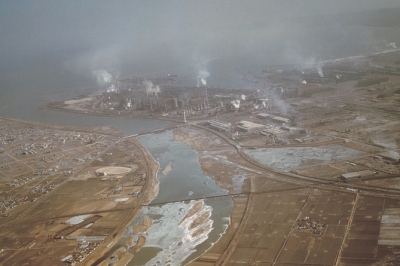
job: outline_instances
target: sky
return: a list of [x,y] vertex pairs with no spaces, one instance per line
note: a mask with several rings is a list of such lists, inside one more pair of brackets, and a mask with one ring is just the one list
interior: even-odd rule
[[[236,0],[212,0],[130,1],[76,1],[22,0],[18,1],[2,0],[0,4],[0,71],[4,72],[11,68],[17,68],[29,62],[38,62],[42,59],[58,60],[66,69],[80,73],[89,73],[93,70],[103,68],[109,71],[117,70],[123,74],[133,74],[126,70],[134,65],[136,72],[153,70],[199,62],[215,57],[234,58],[239,62],[244,62],[260,64],[264,61],[278,62],[273,54],[296,61],[303,61],[314,57],[318,60],[321,54],[327,52],[334,54],[338,48],[332,46],[333,40],[357,36],[360,43],[368,43],[375,37],[368,33],[358,33],[351,30],[343,32],[340,25],[323,25],[325,29],[319,28],[310,30],[295,24],[296,18],[320,16],[331,14],[400,7],[400,0],[337,0],[333,1],[313,0],[240,1]],[[317,37],[311,34],[317,33]]]

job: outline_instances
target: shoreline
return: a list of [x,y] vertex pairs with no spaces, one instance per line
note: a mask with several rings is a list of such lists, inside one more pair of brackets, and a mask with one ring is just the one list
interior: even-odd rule
[[109,125],[105,125],[104,127],[108,127],[112,132],[108,132],[94,127],[66,126],[64,126],[48,124],[41,122],[20,119],[16,118],[4,117],[0,117],[0,121],[2,119],[12,122],[13,122],[35,126],[53,129],[56,130],[71,131],[75,131],[87,133],[94,133],[108,135],[118,137],[124,137],[126,134],[122,132],[118,129],[113,126]]
[[[48,105],[53,103],[48,103],[44,105],[39,107],[39,109],[63,112],[80,114],[87,115],[92,115],[102,117],[112,117],[126,119],[136,119],[151,120],[155,120],[172,123],[185,123],[182,121],[183,119],[183,115],[181,120],[171,118],[168,118],[164,116],[148,115],[137,115],[133,114],[127,115],[111,114],[91,111],[90,109],[82,110],[77,110],[69,108],[56,107],[52,106],[48,106]],[[189,118],[186,119],[190,120]]]
[[[113,234],[113,238],[118,240],[112,240],[113,242],[110,246],[107,241],[107,245],[104,250],[101,251],[100,256],[97,256],[97,258],[89,258],[91,259],[85,262],[91,265],[108,265],[108,259],[114,254],[118,251],[118,250],[110,254],[108,253],[118,244],[119,240],[128,227],[137,217],[140,214],[142,207],[140,206],[149,204],[152,200],[156,198],[159,192],[159,181],[157,177],[157,173],[159,169],[159,164],[153,157],[142,145],[135,137],[135,141],[141,151],[146,158],[147,163],[153,164],[148,169],[147,175],[149,182],[146,182],[144,189],[146,191],[137,204],[138,207],[134,208],[131,213],[126,219],[123,224],[120,225],[120,228],[115,230],[115,237]],[[124,254],[131,254],[127,249]],[[103,241],[102,245],[106,245],[106,241]],[[132,256],[129,261],[134,257]]]
[[[52,167],[61,171],[41,177],[47,178],[56,184],[53,190],[43,196],[39,197],[37,201],[28,201],[25,207],[19,206],[9,211],[11,217],[3,216],[2,227],[17,234],[16,239],[24,240],[28,237],[34,237],[37,249],[42,245],[42,249],[51,248],[38,243],[44,241],[46,232],[48,241],[54,243],[64,250],[62,253],[66,255],[70,244],[59,238],[54,237],[55,241],[49,234],[58,232],[60,227],[64,227],[63,222],[66,217],[76,216],[80,212],[90,214],[101,213],[105,220],[100,220],[100,224],[105,223],[114,231],[104,230],[95,223],[96,230],[97,234],[107,236],[87,256],[80,265],[97,265],[102,260],[107,259],[105,255],[115,247],[116,241],[125,231],[128,225],[137,217],[143,205],[147,204],[159,194],[159,181],[156,175],[160,165],[135,137],[130,137],[113,126],[101,127],[85,127],[49,125],[44,123],[4,117],[0,117],[0,121],[6,125],[3,129],[15,127],[15,133],[8,132],[5,134],[17,134],[16,138],[11,140],[16,144],[5,144],[1,152],[5,156],[11,156],[10,162],[27,165],[33,173],[42,169],[35,164],[36,158],[66,157],[71,158],[72,162],[79,156],[90,156],[80,165],[68,164],[60,159],[49,162],[45,169]],[[141,194],[138,200],[133,196],[128,196],[131,202],[126,205],[114,202],[113,197],[109,198],[103,194],[104,189],[113,188],[118,181],[128,185],[132,178],[140,175],[140,171],[145,171],[145,179],[139,187]],[[123,181],[112,174],[105,182],[95,175],[95,168],[107,166],[109,162],[123,165],[130,162],[141,167],[125,174]],[[29,231],[21,236],[13,224],[23,224],[30,220],[29,230],[36,230],[36,224],[45,221],[46,226],[52,228],[56,225],[56,229],[46,229],[38,235]],[[87,136],[90,142],[77,144],[78,139],[74,145],[70,144],[71,138],[64,137],[64,143],[57,138],[58,134],[70,134],[67,136]],[[33,143],[31,147],[36,152],[28,155],[20,155],[11,145],[20,145],[24,143]],[[110,150],[121,151],[120,148],[130,146],[130,153],[126,153],[120,158],[101,159],[107,157]],[[41,206],[50,202],[54,197],[58,197],[60,207],[48,210]],[[83,198],[84,203],[76,205],[70,198]],[[62,170],[69,168],[75,169],[70,176],[63,174]],[[45,209],[48,214],[39,220],[37,213]],[[87,195],[80,194],[87,189],[94,189],[95,193]],[[30,131],[36,131],[35,135],[31,135],[27,138],[22,135]],[[43,179],[36,178],[25,186],[30,187],[32,182],[38,182]],[[110,219],[110,214],[122,218],[122,220]],[[7,175],[12,179],[18,170],[11,172]],[[89,174],[89,180],[76,177]],[[48,147],[46,151],[34,147],[41,146]],[[137,156],[142,159],[135,161],[128,161]],[[9,193],[18,193],[18,186],[10,190],[17,190]],[[98,200],[106,199],[106,204],[101,204]],[[18,260],[17,257],[12,256],[8,260]],[[75,149],[79,150],[78,154],[74,155]],[[78,207],[78,212],[71,211]],[[47,254],[42,250],[43,257]],[[98,192],[92,187],[98,187]],[[80,235],[86,235],[83,230]],[[5,248],[5,253],[10,249]],[[3,236],[9,233],[3,232]]]

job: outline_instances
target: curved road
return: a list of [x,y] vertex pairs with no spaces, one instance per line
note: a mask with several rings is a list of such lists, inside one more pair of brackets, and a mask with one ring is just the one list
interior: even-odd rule
[[271,175],[276,178],[281,179],[281,181],[284,181],[292,183],[313,184],[327,185],[334,189],[345,189],[349,192],[358,193],[369,195],[381,196],[397,198],[400,198],[400,189],[386,188],[381,188],[358,184],[354,184],[346,183],[339,181],[330,181],[322,179],[284,172],[279,171],[266,166],[258,162],[252,158],[236,143],[221,133],[206,127],[194,123],[189,125],[205,130],[221,138],[231,145],[236,148],[237,151],[242,157],[244,159],[251,164],[264,171],[264,173]]

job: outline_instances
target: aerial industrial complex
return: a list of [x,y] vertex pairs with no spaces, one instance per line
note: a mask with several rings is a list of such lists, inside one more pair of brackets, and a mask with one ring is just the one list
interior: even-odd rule
[[[275,66],[242,76],[249,86],[241,88],[221,88],[210,86],[202,79],[197,86],[180,85],[179,76],[170,74],[160,77],[134,77],[106,82],[104,90],[59,102],[47,103],[43,108],[98,115],[155,119],[168,122],[170,126],[161,130],[172,130],[175,139],[187,144],[197,152],[202,170],[232,197],[235,205],[225,232],[217,242],[203,254],[191,261],[190,265],[398,265],[400,261],[400,189],[400,51],[394,50],[386,53],[327,61],[301,68],[295,65]],[[0,120],[0,200],[0,236],[2,240],[0,263],[7,265],[125,265],[144,245],[153,222],[148,216],[135,227],[139,237],[126,240],[125,244],[116,245],[126,227],[157,194],[157,163],[134,136],[126,136],[113,128],[89,129],[52,127],[4,118]],[[192,227],[209,222],[210,213],[201,211],[202,205],[200,200],[184,217],[202,213],[203,217],[193,221]],[[172,169],[170,164],[158,174],[166,175]],[[142,132],[141,134],[157,134],[157,132]]]

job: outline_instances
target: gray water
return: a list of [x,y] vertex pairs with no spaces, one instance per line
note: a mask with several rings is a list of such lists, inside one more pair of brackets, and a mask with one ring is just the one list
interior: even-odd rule
[[[27,62],[14,62],[11,66],[3,67],[0,73],[0,116],[22,119],[63,126],[113,126],[127,134],[134,134],[164,127],[168,124],[159,121],[105,117],[42,110],[38,107],[50,101],[59,101],[68,99],[80,94],[98,91],[96,84],[90,71],[86,73],[74,73],[65,68],[64,63],[75,54],[50,54]],[[322,26],[318,32],[323,34],[315,34],[313,29],[304,36],[304,31],[297,34],[282,32],[272,39],[263,29],[259,28],[247,32],[249,37],[257,37],[258,43],[242,43],[231,49],[224,44],[222,49],[203,55],[207,57],[219,56],[221,58],[204,66],[210,74],[207,85],[231,88],[239,88],[247,85],[242,79],[243,73],[260,71],[272,64],[301,64],[313,58],[317,61],[377,52],[375,48],[376,39],[400,42],[400,28],[376,28],[348,27],[349,38],[340,39],[340,45],[328,46],[337,42],[337,38],[320,45],[306,45],[300,49],[296,49],[297,40],[313,40],[324,37],[327,30]],[[160,171],[170,162],[173,169],[166,175],[159,174],[160,184],[160,193],[154,202],[164,202],[174,200],[181,200],[205,196],[221,195],[227,192],[218,188],[213,180],[203,174],[199,166],[197,154],[187,146],[172,139],[171,131],[156,135],[150,135],[139,139],[160,163]],[[220,198],[205,200],[205,204],[212,208],[213,229],[206,240],[197,246],[195,251],[183,263],[193,259],[211,246],[220,236],[227,224],[226,218],[232,211],[233,203],[229,196]],[[145,59],[145,64],[123,62],[122,77],[130,77],[183,65],[165,54],[162,61],[156,53]],[[178,74],[182,85],[192,85],[196,84],[197,68],[188,67],[174,71]],[[162,249],[149,247],[142,250],[141,256],[150,258]],[[233,29],[232,34],[241,40],[253,39],[240,37]],[[298,166],[298,163],[289,162],[289,168]],[[359,34],[367,38],[358,38],[358,42],[354,41]],[[185,64],[193,64],[188,56]],[[190,204],[186,202],[178,204]]]
[[[160,169],[158,175],[160,183],[160,193],[152,203],[162,203],[176,200],[191,199],[224,195],[228,195],[227,191],[220,188],[214,180],[204,174],[201,170],[197,153],[184,143],[174,140],[172,131],[167,131],[160,134],[154,134],[142,136],[138,138],[139,140],[160,164]],[[172,169],[165,175],[161,173],[168,164],[171,164]]]
[[[168,123],[152,120],[96,116],[81,114],[39,109],[38,107],[50,101],[61,101],[86,92],[93,92],[93,89],[86,89],[76,85],[78,89],[63,89],[63,84],[58,87],[53,88],[46,86],[42,88],[23,86],[16,89],[12,85],[5,83],[2,88],[0,100],[0,116],[33,121],[54,125],[67,126],[80,126],[91,127],[112,126],[129,135],[166,127]],[[227,195],[227,191],[220,189],[210,177],[204,175],[200,167],[198,156],[195,151],[186,145],[173,139],[171,130],[157,135],[147,135],[140,138],[141,143],[150,151],[153,156],[160,164],[160,170],[158,176],[160,183],[160,193],[153,203],[177,201],[213,196]],[[199,256],[212,246],[221,237],[229,223],[229,217],[234,207],[232,199],[228,196],[214,199],[208,199],[204,201],[206,207],[211,209],[212,230],[203,236],[204,241],[191,242],[191,248],[185,250],[178,264],[184,264]],[[142,249],[130,265],[141,265],[156,255],[162,248],[149,246]],[[172,240],[185,235],[177,226],[172,224],[176,231],[177,235],[172,234],[171,231],[164,231],[163,239]],[[190,201],[172,203],[171,209],[189,208]],[[165,216],[152,217],[156,223],[171,223]],[[173,169],[164,176],[161,172],[170,163]],[[32,86],[39,86],[34,82],[36,78],[32,77]],[[70,87],[77,82],[71,81]],[[139,260],[138,264],[134,264],[135,260]],[[142,213],[139,219],[146,213]],[[161,214],[164,209],[161,208]]]
[[[213,179],[205,175],[201,169],[197,153],[188,146],[174,139],[171,130],[162,133],[142,136],[138,139],[159,163],[160,167],[157,175],[160,182],[160,191],[158,196],[151,202],[151,206],[144,208],[142,212],[127,230],[124,237],[131,234],[133,224],[140,222],[146,214],[153,219],[153,225],[149,230],[145,246],[135,256],[128,265],[141,265],[150,260],[164,262],[169,259],[172,265],[182,265],[201,255],[215,243],[225,231],[230,221],[230,215],[234,206],[233,201],[226,190],[220,188]],[[205,206],[212,214],[210,218],[212,223],[211,231],[204,234],[192,240],[187,234],[187,228],[183,225],[179,225],[179,221],[183,218],[194,201],[189,199],[198,199],[210,196],[211,198],[204,201]],[[171,165],[172,169],[164,175],[162,171],[167,165]],[[226,195],[227,197],[212,198],[211,197]]]

